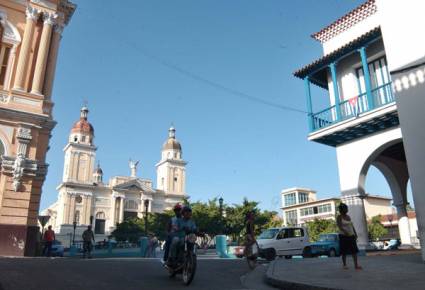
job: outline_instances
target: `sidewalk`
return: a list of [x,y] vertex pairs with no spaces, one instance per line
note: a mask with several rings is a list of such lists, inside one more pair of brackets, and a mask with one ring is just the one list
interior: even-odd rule
[[286,290],[299,289],[351,289],[355,290],[360,289],[386,290],[393,289],[403,289],[421,290],[425,289],[425,264],[421,261],[420,253],[391,256],[368,256],[359,258],[359,263],[364,269],[360,271],[354,270],[351,257],[347,257],[347,264],[351,269],[343,271],[340,258],[326,258],[294,259],[290,260],[278,259],[271,263],[266,274],[266,280],[269,284]]

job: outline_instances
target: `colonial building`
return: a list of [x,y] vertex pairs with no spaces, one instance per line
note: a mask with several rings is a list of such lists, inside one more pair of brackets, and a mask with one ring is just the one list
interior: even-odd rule
[[[281,192],[282,198],[282,207],[284,222],[285,226],[294,225],[301,226],[310,221],[317,219],[335,219],[338,211],[338,205],[341,201],[341,199],[336,197],[321,199],[317,199],[316,191],[306,188],[289,188],[291,189],[286,189]],[[369,220],[376,216],[380,215],[382,216],[392,214],[391,198],[375,195],[367,194],[364,198],[364,202],[366,219]]]
[[154,188],[152,180],[138,177],[137,172],[138,161],[129,160],[130,176],[113,176],[107,183],[103,179],[103,172],[99,164],[95,165],[97,147],[94,143],[94,129],[88,120],[88,108],[82,107],[80,118],[72,127],[67,144],[64,149],[64,166],[62,182],[57,188],[58,192],[58,200],[42,213],[51,216],[49,223],[54,229],[57,234],[57,238],[68,244],[73,233],[75,223],[76,231],[76,239],[80,240],[81,234],[89,224],[93,225],[97,240],[104,240],[115,228],[116,224],[121,222],[128,218],[137,217],[142,218],[148,212],[162,212],[167,209],[171,209],[177,202],[181,202],[186,195],[185,190],[185,181],[186,177],[185,170],[186,163],[182,158],[182,148],[176,137],[176,131],[174,127],[169,128],[168,140],[163,144],[160,161],[156,164],[157,174],[157,189]]
[[52,89],[59,46],[63,28],[67,25],[75,9],[75,5],[67,0],[0,0],[0,37],[1,41],[0,50],[0,255],[35,255],[36,237],[38,233],[37,219],[42,186],[47,172],[46,156],[51,132],[55,124],[52,115]]
[[[304,80],[308,112],[309,140],[331,146],[336,148],[342,201],[348,204],[349,210],[358,234],[359,247],[364,248],[368,243],[368,234],[366,221],[365,202],[366,195],[365,182],[369,168],[374,165],[385,177],[391,189],[393,204],[397,210],[399,231],[402,243],[411,246],[411,230],[407,214],[407,190],[409,175],[395,96],[399,82],[393,83],[389,70],[396,58],[387,59],[388,40],[391,40],[392,48],[399,54],[404,55],[398,47],[391,30],[381,30],[381,24],[388,21],[384,12],[389,1],[369,0],[334,22],[311,36],[322,44],[324,55],[318,59],[296,71],[295,76]],[[311,95],[311,84],[328,91],[329,105],[324,108],[317,107]],[[414,198],[418,200],[423,197],[423,192],[413,192]],[[398,34],[400,44],[403,43],[402,35]],[[403,19],[408,18],[409,14],[403,14]]]

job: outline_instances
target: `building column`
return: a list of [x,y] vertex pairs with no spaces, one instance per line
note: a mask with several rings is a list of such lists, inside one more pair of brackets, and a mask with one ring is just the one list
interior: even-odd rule
[[120,199],[120,203],[119,218],[119,223],[122,223],[124,220],[124,199],[122,196]]
[[359,195],[342,195],[341,200],[343,203],[347,204],[349,210],[348,215],[350,216],[357,234],[358,240],[357,239],[358,246],[360,250],[365,250],[369,243],[369,237],[367,225],[367,222],[363,198]]
[[33,81],[32,86],[31,93],[41,95],[43,87],[46,69],[47,59],[49,52],[50,42],[52,34],[52,29],[54,22],[57,17],[57,14],[48,13],[43,15],[44,22],[36,62]]
[[366,92],[368,103],[368,110],[370,110],[374,108],[374,102],[372,92],[370,76],[366,52],[366,47],[361,47],[359,50],[361,58],[362,65],[365,83]]
[[26,12],[26,22],[25,26],[23,39],[21,44],[19,56],[17,65],[15,78],[14,85],[14,89],[19,90],[24,90],[26,74],[27,70],[26,69],[28,64],[30,51],[33,38],[35,24],[37,20],[39,11],[31,6],[28,6]]
[[312,105],[311,94],[310,81],[308,75],[304,80],[305,84],[306,100],[307,109],[308,115],[308,119],[309,131],[311,132],[315,129],[314,126],[312,112]]
[[411,234],[409,221],[407,212],[406,205],[405,203],[401,204],[397,204],[395,205],[397,210],[398,222],[399,233],[402,246],[403,245],[410,246],[412,245],[411,238]]
[[9,90],[11,86],[11,81],[12,71],[14,66],[17,48],[17,44],[14,44],[12,48],[11,49],[8,61],[8,64],[5,79],[5,90]]
[[44,83],[44,94],[47,99],[50,99],[52,94],[54,78],[55,74],[57,59],[60,43],[62,36],[63,28],[64,28],[63,24],[58,24],[54,26],[54,30],[52,36],[51,43],[49,51],[49,55],[47,63],[45,80]]
[[340,120],[341,118],[340,98],[338,84],[337,76],[336,71],[336,62],[332,62],[329,66],[331,71],[331,75],[332,79],[334,96],[334,101],[336,116],[336,121]]

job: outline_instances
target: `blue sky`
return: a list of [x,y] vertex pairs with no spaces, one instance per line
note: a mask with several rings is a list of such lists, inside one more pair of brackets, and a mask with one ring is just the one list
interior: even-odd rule
[[[284,188],[296,186],[309,187],[318,190],[319,197],[338,196],[339,190],[336,156],[334,148],[307,141],[307,120],[305,115],[252,101],[231,92],[236,91],[273,103],[305,110],[303,82],[292,75],[293,71],[319,57],[322,52],[320,44],[310,38],[310,34],[319,30],[356,6],[363,1],[304,1],[184,0],[180,1],[142,0],[125,1],[126,6],[118,5],[116,1],[96,0],[73,0],[78,6],[69,26],[65,29],[61,45],[54,90],[54,118],[58,123],[53,133],[48,154],[49,173],[43,188],[42,209],[57,199],[56,186],[60,183],[63,169],[63,151],[71,126],[78,118],[83,101],[87,100],[90,111],[89,119],[95,128],[97,155],[107,179],[113,175],[129,175],[128,158],[140,160],[139,176],[156,180],[155,165],[160,157],[160,149],[167,136],[168,127],[173,123],[183,147],[183,156],[189,163],[187,169],[187,191],[193,200],[205,200],[221,195],[227,203],[240,202],[244,196],[261,202],[261,208],[278,210],[280,204],[279,193]],[[368,177],[366,189],[371,193],[389,195],[389,190],[381,174],[373,169]],[[319,91],[314,95],[316,104],[327,100],[326,91]]]

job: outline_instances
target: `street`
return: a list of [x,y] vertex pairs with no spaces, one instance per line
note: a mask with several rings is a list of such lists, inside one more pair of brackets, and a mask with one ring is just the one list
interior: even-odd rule
[[[0,258],[0,290],[75,290],[91,290],[96,289],[109,290],[120,289],[124,290],[143,289],[152,290],[183,289],[187,286],[182,285],[181,276],[171,279],[158,259],[125,258],[95,259],[88,260],[60,258]],[[198,290],[222,290],[251,289],[260,290],[273,289],[263,284],[262,279],[266,267],[260,264],[254,272],[250,272],[244,260],[206,259],[201,258],[198,262],[198,266],[195,278],[188,289]]]

